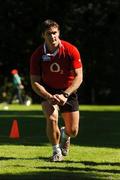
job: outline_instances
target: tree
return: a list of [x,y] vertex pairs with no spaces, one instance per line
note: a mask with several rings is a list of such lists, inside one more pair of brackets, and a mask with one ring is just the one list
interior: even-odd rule
[[41,41],[39,29],[39,24],[47,18],[51,18],[56,20],[61,26],[61,37],[69,41],[77,46],[80,51],[84,67],[84,81],[80,89],[80,93],[79,98],[81,103],[111,103],[118,104],[120,101],[119,92],[120,90],[118,86],[116,86],[118,83],[117,79],[119,78],[119,55],[120,57],[119,47],[118,43],[120,39],[120,18],[119,14],[120,10],[120,5],[119,0],[104,0],[85,0],[87,1],[81,0],[71,0],[63,2],[61,1],[56,2],[55,0],[34,0],[36,1],[28,0],[20,0],[22,1],[14,0],[6,0],[1,2],[0,11],[1,26],[0,27],[1,39],[1,43],[0,47],[1,51],[0,56],[0,60],[1,66],[4,76],[9,78],[9,73],[12,68],[18,68],[21,74],[25,77],[26,81],[26,90],[30,92],[36,103],[37,99],[32,91],[30,87],[29,74],[29,62],[31,54]]

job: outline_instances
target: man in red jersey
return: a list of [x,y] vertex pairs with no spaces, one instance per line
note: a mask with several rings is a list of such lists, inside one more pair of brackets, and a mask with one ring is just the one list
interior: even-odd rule
[[[76,47],[68,42],[64,41],[60,39],[60,29],[59,24],[52,20],[48,19],[41,24],[41,33],[43,40],[44,38],[44,43],[39,46],[33,53],[31,57],[30,64],[30,73],[31,85],[36,94],[42,98],[41,104],[47,121],[47,135],[49,140],[52,145],[53,149],[53,154],[50,160],[54,162],[63,160],[63,156],[67,155],[69,151],[70,137],[74,137],[77,136],[79,128],[79,106],[77,94],[77,90],[80,86],[83,80],[83,75],[82,64],[79,51]],[[64,121],[65,126],[59,129],[58,122],[59,110],[61,113],[61,115]]]

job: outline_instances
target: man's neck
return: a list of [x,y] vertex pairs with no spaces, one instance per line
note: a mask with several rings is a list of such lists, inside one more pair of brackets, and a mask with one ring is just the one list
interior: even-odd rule
[[45,41],[44,46],[46,50],[45,49],[46,53],[50,53],[51,54],[55,52],[60,46],[61,42],[60,41],[60,39],[57,44],[51,45],[53,44],[47,44]]
[[44,45],[44,52],[45,54],[55,56],[57,53],[60,45],[58,43],[58,46],[54,47],[56,46],[52,47],[49,46],[49,49],[48,47],[45,43]]

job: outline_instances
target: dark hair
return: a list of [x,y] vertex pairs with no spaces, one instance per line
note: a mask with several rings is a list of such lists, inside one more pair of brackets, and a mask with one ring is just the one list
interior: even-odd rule
[[60,30],[60,27],[58,23],[50,19],[45,20],[43,23],[42,21],[41,28],[41,33],[43,33],[48,29],[51,27],[55,27],[59,29],[57,30]]

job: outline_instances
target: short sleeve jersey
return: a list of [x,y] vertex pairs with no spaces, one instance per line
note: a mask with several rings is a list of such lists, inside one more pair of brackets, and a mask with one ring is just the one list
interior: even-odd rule
[[77,48],[73,45],[65,41],[61,40],[60,42],[61,42],[59,47],[54,54],[46,54],[44,45],[39,46],[33,53],[30,60],[30,75],[34,75],[41,76],[43,82],[47,85],[52,88],[59,89],[64,89],[68,87],[72,84],[72,82],[74,79],[74,69],[81,68],[82,68],[82,64],[80,54]]

